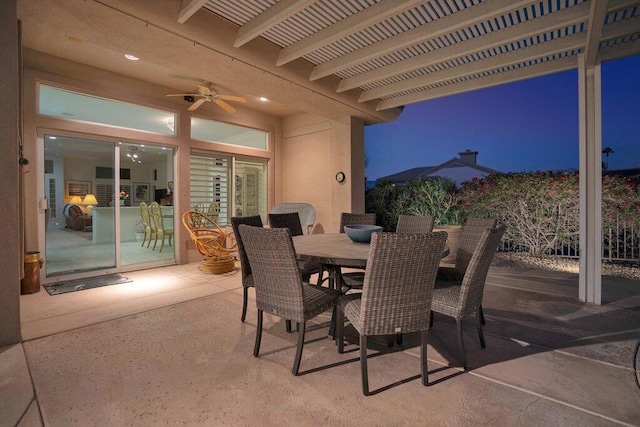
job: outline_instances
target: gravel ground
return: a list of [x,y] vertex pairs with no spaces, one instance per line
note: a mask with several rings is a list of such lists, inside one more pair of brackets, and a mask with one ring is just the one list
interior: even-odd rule
[[[492,265],[505,268],[537,268],[546,270],[561,271],[574,273],[578,274],[578,260],[555,257],[539,257],[531,256],[525,253],[514,253],[498,252],[495,256]],[[616,277],[632,280],[640,281],[640,267],[637,263],[631,264],[625,264],[603,263],[602,268],[602,272],[603,276]]]

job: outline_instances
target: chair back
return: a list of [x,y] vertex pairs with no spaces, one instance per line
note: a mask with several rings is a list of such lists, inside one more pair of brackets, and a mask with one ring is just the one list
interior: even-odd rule
[[164,227],[164,223],[162,211],[160,205],[155,201],[150,204],[151,217],[155,226],[156,230],[160,232],[161,235],[165,229]]
[[256,305],[259,310],[298,322],[304,322],[304,304],[302,290],[303,285],[290,232],[287,228],[262,228],[241,224],[238,228],[252,271],[253,281],[256,291]]
[[433,216],[421,216],[403,215],[399,215],[396,230],[397,233],[424,233],[433,232],[434,220]]
[[220,206],[219,202],[212,202],[207,209],[207,213],[206,214],[212,221],[216,222],[218,219],[220,212]]
[[275,205],[270,213],[277,214],[298,212],[299,219],[304,236],[310,234],[316,219],[316,213],[315,209],[310,203],[298,202],[296,203],[280,203]]
[[354,214],[356,213],[345,213],[341,213],[340,227],[339,232],[344,234],[344,225],[376,225],[376,214],[374,213]]
[[476,309],[482,302],[483,295],[486,278],[494,256],[506,229],[506,225],[501,225],[496,228],[485,229],[481,235],[476,249],[473,254],[465,273],[462,283],[459,297],[458,306],[462,316],[472,315]]
[[238,229],[241,224],[262,228],[263,224],[260,215],[254,215],[256,216],[238,217],[232,217],[231,222],[234,235],[236,240],[241,267],[242,278],[243,282],[252,274],[252,270],[246,252],[243,241]]
[[485,230],[491,228],[495,228],[497,223],[496,219],[490,218],[468,218],[461,230],[457,248],[456,250],[455,269],[464,274]]
[[140,213],[145,229],[150,229],[152,225],[148,205],[144,202],[140,202]]
[[303,232],[298,212],[293,212],[291,213],[284,213],[276,214],[272,213],[268,215],[269,223],[272,228],[288,228],[290,231],[292,236],[296,236],[303,235]]
[[372,235],[371,246],[364,279],[360,320],[363,330],[362,335],[384,335],[424,330],[428,328],[433,290],[438,267],[447,236],[446,232],[413,234],[403,233],[376,233]]

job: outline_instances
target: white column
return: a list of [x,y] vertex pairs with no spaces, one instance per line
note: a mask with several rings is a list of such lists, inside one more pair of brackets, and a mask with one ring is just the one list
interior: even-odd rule
[[601,305],[602,201],[602,159],[601,110],[601,71],[599,63],[590,67],[585,66],[585,56],[580,54],[578,71],[579,75],[579,126],[580,208],[580,259],[579,282],[579,300]]

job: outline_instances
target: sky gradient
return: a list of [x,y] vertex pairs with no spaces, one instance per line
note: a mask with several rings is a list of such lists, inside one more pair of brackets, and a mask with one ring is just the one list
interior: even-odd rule
[[[578,169],[579,156],[578,135],[578,92],[577,69],[556,74],[437,99],[407,106],[397,121],[365,127],[365,149],[368,160],[366,171],[368,181],[415,167],[438,165],[457,156],[459,152],[468,149],[479,152],[477,159],[479,164],[505,172]],[[615,152],[609,156],[609,169],[640,167],[640,55],[602,64],[603,147],[611,147]]]

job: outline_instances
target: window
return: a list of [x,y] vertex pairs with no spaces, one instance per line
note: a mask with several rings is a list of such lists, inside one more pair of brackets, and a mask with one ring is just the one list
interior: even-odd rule
[[[206,211],[212,203],[219,203],[220,212],[216,221],[221,226],[227,225],[231,216],[261,215],[266,221],[267,201],[267,165],[266,161],[238,159],[231,157],[217,156],[213,154],[191,153],[191,176],[190,205],[191,210],[200,209]],[[232,165],[235,172],[235,186],[231,193],[231,175]],[[230,206],[232,200],[234,206]]]
[[266,150],[268,132],[248,128],[219,122],[192,117],[191,120],[191,137],[195,139],[211,142],[216,142],[245,147]]
[[161,110],[77,93],[39,84],[38,114],[56,117],[64,119],[77,120],[88,122],[168,135],[175,135],[176,114],[171,112]]

